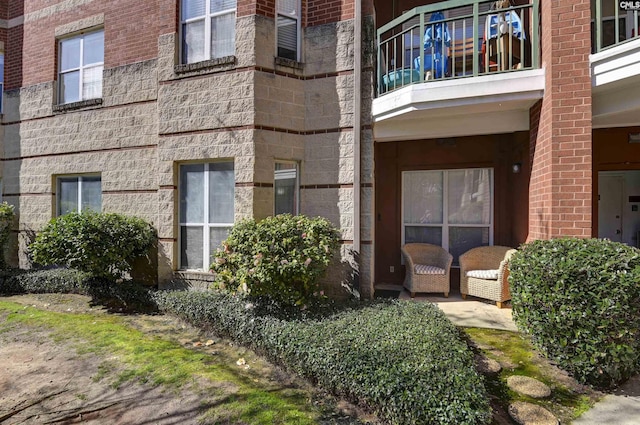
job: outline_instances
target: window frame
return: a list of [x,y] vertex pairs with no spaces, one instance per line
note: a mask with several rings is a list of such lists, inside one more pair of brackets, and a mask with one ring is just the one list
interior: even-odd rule
[[[213,18],[233,13],[234,17],[234,27],[237,22],[237,0],[235,8],[231,9],[226,9],[219,11],[211,12],[211,0],[205,0],[205,10],[204,15],[187,19],[183,19],[182,4],[191,0],[182,0],[179,2],[180,8],[179,12],[180,24],[179,30],[180,40],[179,39],[180,47],[180,64],[184,65],[189,64],[203,62],[210,60],[218,59],[227,56],[218,56],[212,57],[212,50],[211,33],[212,27],[211,22]],[[185,58],[185,36],[184,29],[185,25],[199,21],[204,21],[204,59],[196,61],[190,62]],[[236,48],[235,37],[235,29],[234,34],[233,49],[235,53],[235,46]]]
[[[220,229],[231,229],[235,223],[235,162],[231,160],[219,161],[195,162],[182,163],[178,165],[178,204],[177,208],[178,222],[178,270],[185,271],[204,271],[209,270],[211,254],[211,229],[215,228]],[[226,164],[231,164],[234,177],[233,184],[234,208],[234,221],[230,223],[224,223],[220,222],[212,223],[208,223],[209,211],[209,200],[210,196],[209,187],[209,173],[211,164]],[[181,204],[182,198],[181,190],[183,186],[182,179],[182,167],[191,165],[205,165],[202,176],[203,180],[203,223],[183,221]],[[202,259],[203,261],[202,268],[184,267],[182,263],[183,255],[182,239],[183,233],[183,227],[202,227],[203,234]]]
[[300,214],[300,166],[299,162],[295,161],[287,160],[276,160],[274,166],[274,203],[273,212],[275,216],[277,212],[276,209],[276,190],[277,192],[276,181],[279,180],[284,180],[288,178],[282,177],[278,178],[278,171],[282,175],[288,172],[290,173],[292,169],[277,170],[278,164],[290,165],[294,165],[293,169],[295,173],[294,192],[294,211],[289,214],[296,215]]
[[[57,58],[58,62],[57,71],[57,92],[58,104],[62,105],[94,99],[101,99],[104,79],[104,28],[97,28],[66,36],[57,39]],[[102,33],[102,40],[103,52],[102,61],[91,63],[87,65],[83,63],[84,59],[84,46],[86,36]],[[95,97],[89,97],[85,98],[83,94],[84,85],[83,78],[85,70],[100,67],[102,68],[100,81],[100,95]],[[78,53],[80,66],[62,70],[63,42],[74,39],[80,39],[80,45]],[[65,101],[63,96],[63,74],[68,74],[74,72],[78,72],[78,100]]]
[[301,20],[301,8],[302,10],[301,0],[295,0],[297,10],[292,13],[288,13],[284,11],[280,10],[280,0],[276,0],[276,12],[275,21],[276,33],[275,37],[276,41],[275,52],[275,56],[285,59],[292,59],[279,55],[279,40],[278,31],[279,33],[278,17],[281,16],[288,19],[292,19],[296,21],[296,52],[294,61],[300,61],[301,55],[301,33],[302,29]]
[[59,217],[68,213],[63,214],[61,210],[61,198],[60,198],[62,191],[61,184],[63,179],[76,179],[78,186],[77,202],[76,209],[72,212],[83,213],[82,204],[83,197],[82,192],[82,182],[87,178],[94,178],[98,177],[100,182],[100,211],[95,212],[102,212],[102,181],[100,173],[90,173],[92,174],[72,175],[60,175],[56,176],[56,217]]
[[[406,231],[406,227],[430,227],[442,229],[442,241],[441,246],[450,253],[450,228],[454,227],[465,228],[488,228],[488,245],[494,245],[494,233],[495,193],[495,171],[493,167],[478,167],[472,168],[438,169],[404,170],[401,174],[401,246],[405,246]],[[489,223],[474,224],[454,223],[449,223],[449,173],[463,171],[481,171],[483,170],[489,171],[490,185],[489,183],[490,202]],[[407,223],[405,219],[405,201],[404,197],[405,187],[405,178],[408,173],[418,173],[422,172],[442,172],[442,223]],[[456,263],[453,267],[457,267]]]

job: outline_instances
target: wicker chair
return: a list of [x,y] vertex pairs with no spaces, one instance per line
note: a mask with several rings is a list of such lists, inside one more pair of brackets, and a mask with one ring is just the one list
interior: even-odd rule
[[509,273],[508,264],[509,259],[516,250],[509,247],[501,246],[484,246],[471,249],[459,257],[460,269],[460,290],[463,300],[468,295],[495,301],[498,307],[502,308],[504,302],[511,299],[508,281],[508,277]]
[[408,290],[413,298],[417,292],[443,292],[447,298],[450,290],[450,269],[453,258],[446,250],[439,246],[429,244],[417,243],[410,243],[401,248],[405,260],[406,270],[406,274],[403,286]]

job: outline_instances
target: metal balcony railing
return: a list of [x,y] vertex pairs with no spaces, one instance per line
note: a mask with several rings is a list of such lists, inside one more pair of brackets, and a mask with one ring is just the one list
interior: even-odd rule
[[378,72],[378,96],[408,84],[470,77],[494,73],[540,68],[540,13],[539,0],[531,0],[529,4],[498,9],[493,8],[497,2],[482,0],[449,0],[434,4],[416,7],[378,29],[377,34]]
[[637,10],[638,2],[634,1],[610,0],[591,0],[591,6],[592,22],[591,26],[592,42],[592,52],[596,53],[628,41],[632,39],[638,38],[639,34],[638,30],[640,26],[640,11]]

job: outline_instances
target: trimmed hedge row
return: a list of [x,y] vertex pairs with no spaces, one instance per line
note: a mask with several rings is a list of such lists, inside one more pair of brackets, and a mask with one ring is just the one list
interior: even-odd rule
[[220,292],[159,292],[153,295],[161,311],[175,315],[199,327],[207,327],[220,335],[229,337],[266,355],[329,390],[370,409],[392,424],[480,424],[489,422],[491,412],[482,379],[475,370],[472,353],[460,338],[457,330],[438,308],[430,304],[396,301],[376,301],[337,311],[320,313],[322,319],[315,318],[312,313],[289,310],[279,318],[269,313],[275,306],[268,302]]
[[523,246],[510,262],[510,280],[514,318],[520,329],[530,334],[535,345],[579,381],[600,387],[611,387],[627,379],[636,372],[640,371],[640,250],[607,240],[566,238],[532,242]]
[[30,293],[34,294],[43,293],[67,293],[91,296],[94,300],[111,308],[130,311],[157,311],[155,303],[152,299],[150,290],[135,282],[127,281],[120,283],[114,283],[108,279],[100,279],[93,277],[89,273],[71,269],[57,268],[42,270],[24,270],[16,269],[0,271],[0,294],[9,295]]

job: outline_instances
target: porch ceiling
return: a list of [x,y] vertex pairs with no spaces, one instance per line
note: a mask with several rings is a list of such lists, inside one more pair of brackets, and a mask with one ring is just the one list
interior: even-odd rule
[[593,98],[593,127],[598,128],[632,126],[640,125],[640,39],[635,39],[590,56],[592,76]]
[[543,96],[545,80],[543,69],[536,69],[442,81],[432,81],[421,84],[414,84],[381,96],[373,101],[372,111],[374,120],[374,137],[376,141],[395,141],[505,133],[529,130],[529,109]]

